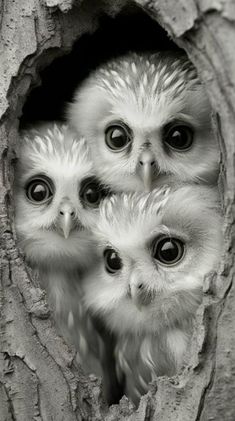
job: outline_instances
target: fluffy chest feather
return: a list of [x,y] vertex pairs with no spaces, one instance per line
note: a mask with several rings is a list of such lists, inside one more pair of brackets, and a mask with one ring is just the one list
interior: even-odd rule
[[124,380],[125,388],[125,393],[131,398],[133,402],[137,404],[141,396],[147,392],[149,387],[149,383],[158,377],[163,375],[172,376],[179,370],[183,363],[188,341],[188,330],[173,329],[162,333],[161,335],[153,335],[149,334],[136,336],[130,335],[122,336],[118,341],[115,350],[117,375],[121,382]]

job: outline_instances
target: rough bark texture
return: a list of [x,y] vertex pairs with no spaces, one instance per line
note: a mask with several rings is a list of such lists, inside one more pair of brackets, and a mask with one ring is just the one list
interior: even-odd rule
[[13,179],[12,161],[17,144],[18,118],[31,84],[38,80],[38,69],[46,66],[55,58],[69,51],[74,41],[85,33],[94,31],[99,24],[99,16],[103,13],[116,15],[128,0],[79,1],[67,0],[0,0],[0,123],[0,262],[1,266],[0,281],[0,420],[28,421],[33,420],[125,420],[132,421],[155,420],[164,421],[235,420],[235,406],[233,397],[235,393],[235,293],[233,279],[234,269],[234,234],[235,126],[235,60],[234,47],[235,25],[235,5],[233,0],[137,0],[139,4],[167,30],[171,38],[187,52],[205,83],[215,112],[215,122],[222,153],[222,167],[225,173],[221,176],[225,208],[225,234],[226,240],[225,253],[219,276],[212,275],[205,283],[204,303],[198,311],[197,326],[192,343],[192,356],[190,364],[181,375],[173,379],[159,378],[146,396],[141,399],[139,408],[135,410],[130,402],[124,397],[119,405],[108,408],[102,403],[100,381],[92,377],[86,378],[73,361],[73,353],[56,334],[43,293],[32,279],[16,247],[13,220],[11,187]]

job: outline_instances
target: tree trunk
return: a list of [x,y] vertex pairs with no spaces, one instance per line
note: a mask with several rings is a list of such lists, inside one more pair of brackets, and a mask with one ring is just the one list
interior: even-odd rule
[[117,420],[140,421],[145,420],[168,421],[235,420],[235,294],[233,280],[234,243],[235,117],[235,3],[231,0],[145,0],[140,0],[136,2],[167,31],[176,44],[185,49],[206,85],[215,114],[215,124],[221,149],[222,170],[221,183],[225,208],[225,252],[219,275],[212,274],[205,282],[203,305],[198,309],[197,326],[192,343],[192,355],[189,367],[179,376],[172,378],[159,378],[152,386],[148,394],[141,399],[139,408],[135,410],[132,404],[124,397],[119,404],[109,408],[102,402],[101,381],[92,376],[86,377],[74,361],[74,354],[56,333],[43,293],[31,275],[16,247],[14,225],[12,192],[14,152],[17,148],[18,121],[26,98],[33,84],[39,83],[39,70],[46,67],[57,57],[69,52],[74,42],[84,34],[94,32],[99,25],[100,15],[105,14],[114,16],[129,2],[124,0],[81,1],[65,0],[0,0],[1,33],[0,56],[0,223],[0,280],[1,284],[0,295],[0,421],[7,420],[25,421],[38,420]]

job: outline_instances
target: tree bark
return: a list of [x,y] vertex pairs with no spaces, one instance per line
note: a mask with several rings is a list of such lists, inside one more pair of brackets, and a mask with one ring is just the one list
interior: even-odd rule
[[13,211],[12,184],[14,173],[12,165],[17,147],[18,120],[25,100],[33,84],[39,83],[39,69],[45,67],[57,57],[70,51],[74,42],[83,34],[95,31],[99,24],[99,16],[105,13],[115,16],[129,0],[76,1],[70,0],[0,0],[0,202],[0,284],[0,421],[7,420],[25,421],[36,420],[114,420],[198,421],[217,420],[235,421],[235,405],[233,397],[235,390],[235,293],[233,280],[234,270],[234,245],[235,115],[235,57],[234,50],[235,28],[235,3],[231,0],[140,0],[136,2],[165,29],[176,44],[185,49],[205,83],[215,114],[215,124],[221,149],[221,190],[224,201],[225,219],[225,251],[219,275],[212,274],[205,281],[203,305],[198,310],[196,328],[192,343],[191,362],[182,374],[173,378],[159,378],[151,387],[150,391],[141,400],[139,408],[135,410],[132,404],[124,396],[119,405],[109,408],[102,402],[102,390],[100,381],[92,376],[86,377],[74,361],[74,354],[56,333],[43,293],[32,276],[16,246]]

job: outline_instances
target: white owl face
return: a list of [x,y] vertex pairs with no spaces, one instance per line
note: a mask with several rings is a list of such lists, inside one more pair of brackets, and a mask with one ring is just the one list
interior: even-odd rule
[[157,333],[163,329],[180,325],[195,315],[196,308],[200,302],[204,277],[209,271],[216,270],[219,260],[222,246],[221,227],[221,220],[218,212],[217,193],[215,189],[196,185],[192,186],[188,185],[175,190],[163,188],[146,193],[123,194],[104,201],[100,209],[100,216],[94,231],[95,237],[99,244],[98,248],[99,252],[100,264],[84,282],[86,301],[87,306],[94,312],[102,315],[111,329],[119,333],[139,333],[148,331]]
[[55,269],[60,264],[71,269],[76,265],[85,265],[93,255],[88,230],[98,211],[99,204],[106,192],[95,177],[94,172],[87,145],[84,139],[77,140],[74,134],[65,126],[60,127],[55,125],[50,128],[42,128],[38,130],[30,131],[23,136],[19,160],[16,172],[15,189],[15,215],[18,238],[27,258],[31,265],[53,266]]
[[74,102],[69,109],[69,118],[72,125],[80,134],[86,137],[90,145],[96,169],[102,181],[112,186],[117,191],[137,191],[150,190],[156,187],[170,182],[185,181],[200,183],[215,183],[218,175],[219,159],[218,146],[211,127],[211,108],[204,88],[197,77],[196,70],[184,55],[178,55],[171,53],[140,56],[132,54],[110,62],[92,74],[76,92]]

